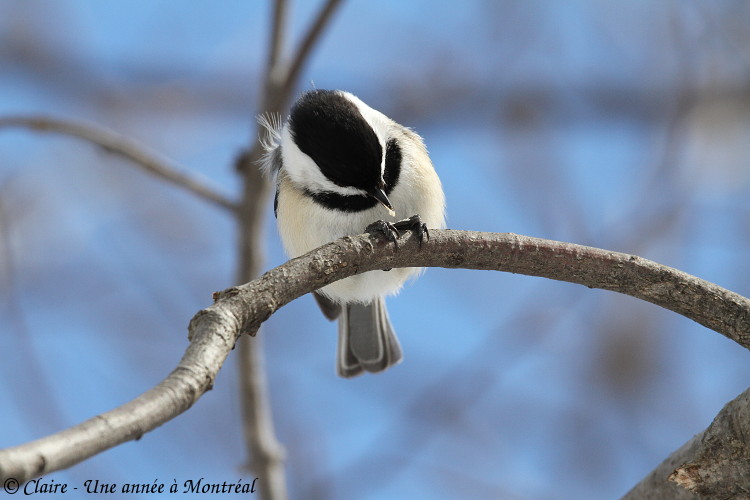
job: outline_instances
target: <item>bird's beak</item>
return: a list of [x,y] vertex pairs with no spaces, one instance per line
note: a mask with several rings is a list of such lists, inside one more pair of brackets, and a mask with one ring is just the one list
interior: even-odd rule
[[368,195],[376,200],[382,204],[388,211],[390,215],[395,217],[395,212],[390,201],[384,191],[380,186],[369,191]]

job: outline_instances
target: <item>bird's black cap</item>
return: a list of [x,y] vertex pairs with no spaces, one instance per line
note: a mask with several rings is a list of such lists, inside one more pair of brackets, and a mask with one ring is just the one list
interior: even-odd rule
[[292,108],[289,121],[291,133],[299,149],[313,159],[325,176],[338,186],[350,186],[368,191],[377,185],[381,177],[382,148],[374,131],[361,114],[356,105],[339,92],[328,90],[313,90],[302,95]]
[[289,120],[290,131],[298,148],[312,159],[327,178],[338,186],[357,188],[371,194],[347,196],[331,192],[309,193],[315,201],[331,208],[346,211],[358,211],[368,209],[380,203],[391,209],[387,196],[396,184],[400,172],[401,152],[395,139],[387,141],[385,171],[382,176],[380,168],[384,152],[375,132],[354,103],[341,92],[333,90],[312,90],[303,94],[292,107]]

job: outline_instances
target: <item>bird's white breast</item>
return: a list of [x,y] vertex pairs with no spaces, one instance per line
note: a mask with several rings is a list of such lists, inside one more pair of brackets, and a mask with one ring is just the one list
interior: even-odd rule
[[[430,164],[426,167],[405,162],[396,186],[389,195],[396,214],[395,218],[389,215],[386,208],[378,204],[370,209],[359,212],[344,212],[330,209],[319,204],[298,187],[281,171],[279,181],[277,220],[281,237],[286,250],[290,257],[296,257],[343,236],[361,234],[369,224],[378,220],[393,222],[419,214],[428,228],[444,228],[444,197],[438,177]],[[422,268],[401,268],[388,271],[372,271],[341,280],[324,287],[321,291],[338,302],[368,302],[379,296],[397,293],[406,280],[420,272]]]

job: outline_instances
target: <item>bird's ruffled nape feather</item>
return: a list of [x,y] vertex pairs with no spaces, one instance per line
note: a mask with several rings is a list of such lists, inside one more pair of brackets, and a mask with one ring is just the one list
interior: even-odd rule
[[281,160],[279,147],[281,142],[281,132],[283,127],[282,116],[278,113],[269,112],[257,116],[257,121],[261,128],[260,135],[260,143],[264,151],[263,155],[258,162],[263,172],[267,175],[275,176],[281,166]]

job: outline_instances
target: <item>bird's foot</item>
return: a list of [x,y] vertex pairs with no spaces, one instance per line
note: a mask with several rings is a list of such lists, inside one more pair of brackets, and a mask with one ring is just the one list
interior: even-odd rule
[[365,231],[370,234],[381,233],[398,248],[398,239],[400,239],[402,230],[408,230],[414,232],[417,236],[420,247],[425,238],[429,240],[429,232],[425,223],[423,223],[419,215],[416,214],[406,219],[392,223],[381,220],[376,221],[366,227]]
[[425,239],[429,239],[429,232],[427,226],[421,219],[420,214],[416,214],[406,219],[396,222],[393,226],[398,230],[409,230],[415,233],[419,243],[420,249],[422,244]]
[[382,220],[378,220],[366,226],[365,232],[372,234],[379,233],[383,234],[387,240],[393,242],[398,249],[398,244],[397,240],[400,238],[401,234],[394,223],[388,222]]

